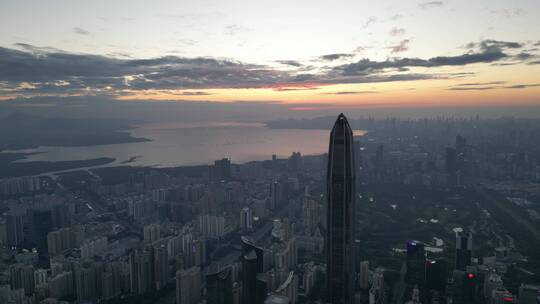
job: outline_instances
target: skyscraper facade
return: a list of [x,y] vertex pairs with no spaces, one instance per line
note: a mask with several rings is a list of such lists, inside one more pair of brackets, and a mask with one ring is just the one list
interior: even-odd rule
[[200,302],[201,292],[201,272],[199,267],[192,267],[185,270],[180,270],[176,272],[176,304],[194,304]]
[[406,267],[406,274],[407,294],[409,294],[415,289],[417,289],[419,298],[424,302],[426,297],[426,264],[425,245],[421,242],[412,240],[407,242]]
[[242,304],[251,303],[256,304],[257,274],[262,273],[264,265],[263,261],[264,251],[262,248],[256,246],[253,239],[246,236],[241,236],[242,250],[242,254],[241,258],[242,266]]
[[[477,298],[478,279],[476,273],[468,271],[454,270],[452,276],[453,288],[452,297],[453,303],[461,303],[466,304],[473,303],[477,303]],[[498,302],[490,302],[493,303],[500,303]]]
[[466,267],[471,265],[472,249],[472,234],[468,233],[458,232],[456,235],[456,242],[455,269],[460,270],[466,270]]
[[231,267],[220,269],[211,270],[206,276],[207,298],[207,304],[233,304],[232,284],[232,280]]
[[429,260],[426,264],[426,287],[428,291],[433,290],[437,291],[441,295],[445,294],[447,279],[447,264],[445,258],[439,258],[437,259]]
[[231,175],[231,164],[230,159],[226,158],[224,158],[220,160],[216,160],[214,163],[213,170],[213,179],[216,180],[225,180],[230,179]]
[[353,137],[353,132],[345,116],[340,113],[331,132],[329,146],[327,176],[327,234],[326,243],[327,265],[327,301],[332,304],[349,304],[353,302],[354,288],[354,276],[353,241],[354,221],[355,175]]
[[168,256],[167,249],[165,244],[158,244],[153,247],[154,269],[155,290],[159,291],[160,290],[166,287],[168,279]]
[[248,207],[244,207],[240,212],[240,228],[244,231],[249,231],[253,229],[253,217],[252,210]]
[[160,238],[160,225],[155,223],[144,226],[143,231],[144,242],[147,243],[152,243],[156,241]]
[[365,290],[367,290],[369,287],[369,261],[362,261],[360,264],[359,281],[359,285],[360,289]]
[[18,214],[14,212],[9,212],[6,217],[6,225],[7,245],[16,247],[23,245],[24,237],[24,220],[22,214]]

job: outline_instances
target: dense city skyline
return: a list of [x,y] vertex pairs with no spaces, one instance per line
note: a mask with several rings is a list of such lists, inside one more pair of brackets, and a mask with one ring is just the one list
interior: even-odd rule
[[[537,145],[539,134],[537,120],[507,118],[483,120],[478,116],[470,118],[402,119],[347,119],[341,113],[330,133],[325,119],[280,121],[269,124],[266,128],[281,127],[291,136],[295,124],[324,129],[328,153],[309,155],[296,151],[285,157],[270,155],[263,160],[235,163],[225,157],[204,165],[172,167],[136,166],[131,163],[143,155],[115,164],[113,159],[94,159],[71,162],[17,162],[33,152],[22,152],[20,142],[12,142],[19,150],[3,150],[0,195],[0,301],[11,304],[147,303],[152,304],[436,304],[444,303],[485,304],[502,303],[537,304],[540,299],[540,261],[537,254],[540,242],[540,232],[536,226],[540,220],[540,160]],[[104,146],[114,131],[101,129],[96,142],[77,142],[73,144]],[[148,139],[125,136],[112,139],[131,144]],[[368,131],[353,137],[352,126],[359,126]],[[161,130],[167,132],[192,132],[181,128]],[[57,140],[50,132],[48,140]],[[22,141],[25,146],[37,143]]]

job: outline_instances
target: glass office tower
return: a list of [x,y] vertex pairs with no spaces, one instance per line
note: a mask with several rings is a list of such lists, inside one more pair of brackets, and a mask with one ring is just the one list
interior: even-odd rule
[[354,224],[355,176],[353,132],[345,116],[340,113],[331,132],[329,146],[327,176],[327,227],[326,243],[327,265],[327,301],[332,304],[352,304],[354,292],[354,259],[353,254],[354,236],[353,238]]

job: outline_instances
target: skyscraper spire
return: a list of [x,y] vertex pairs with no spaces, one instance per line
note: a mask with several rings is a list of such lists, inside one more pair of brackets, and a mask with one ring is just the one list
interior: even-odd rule
[[355,177],[353,138],[353,132],[345,116],[341,113],[337,118],[330,135],[327,176],[327,222],[328,226],[326,240],[327,266],[327,286],[328,302],[332,304],[349,304],[353,303],[354,287],[354,272],[353,247],[354,217]]

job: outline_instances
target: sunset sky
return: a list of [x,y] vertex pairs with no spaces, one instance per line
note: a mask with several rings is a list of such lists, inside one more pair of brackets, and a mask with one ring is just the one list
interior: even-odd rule
[[41,96],[104,96],[122,100],[175,100],[277,102],[295,104],[297,110],[320,109],[347,106],[422,106],[540,104],[540,2],[533,0],[504,1],[500,0],[392,1],[302,1],[223,1],[190,0],[174,1],[83,1],[65,0],[43,1],[12,1],[0,0],[0,100]]

